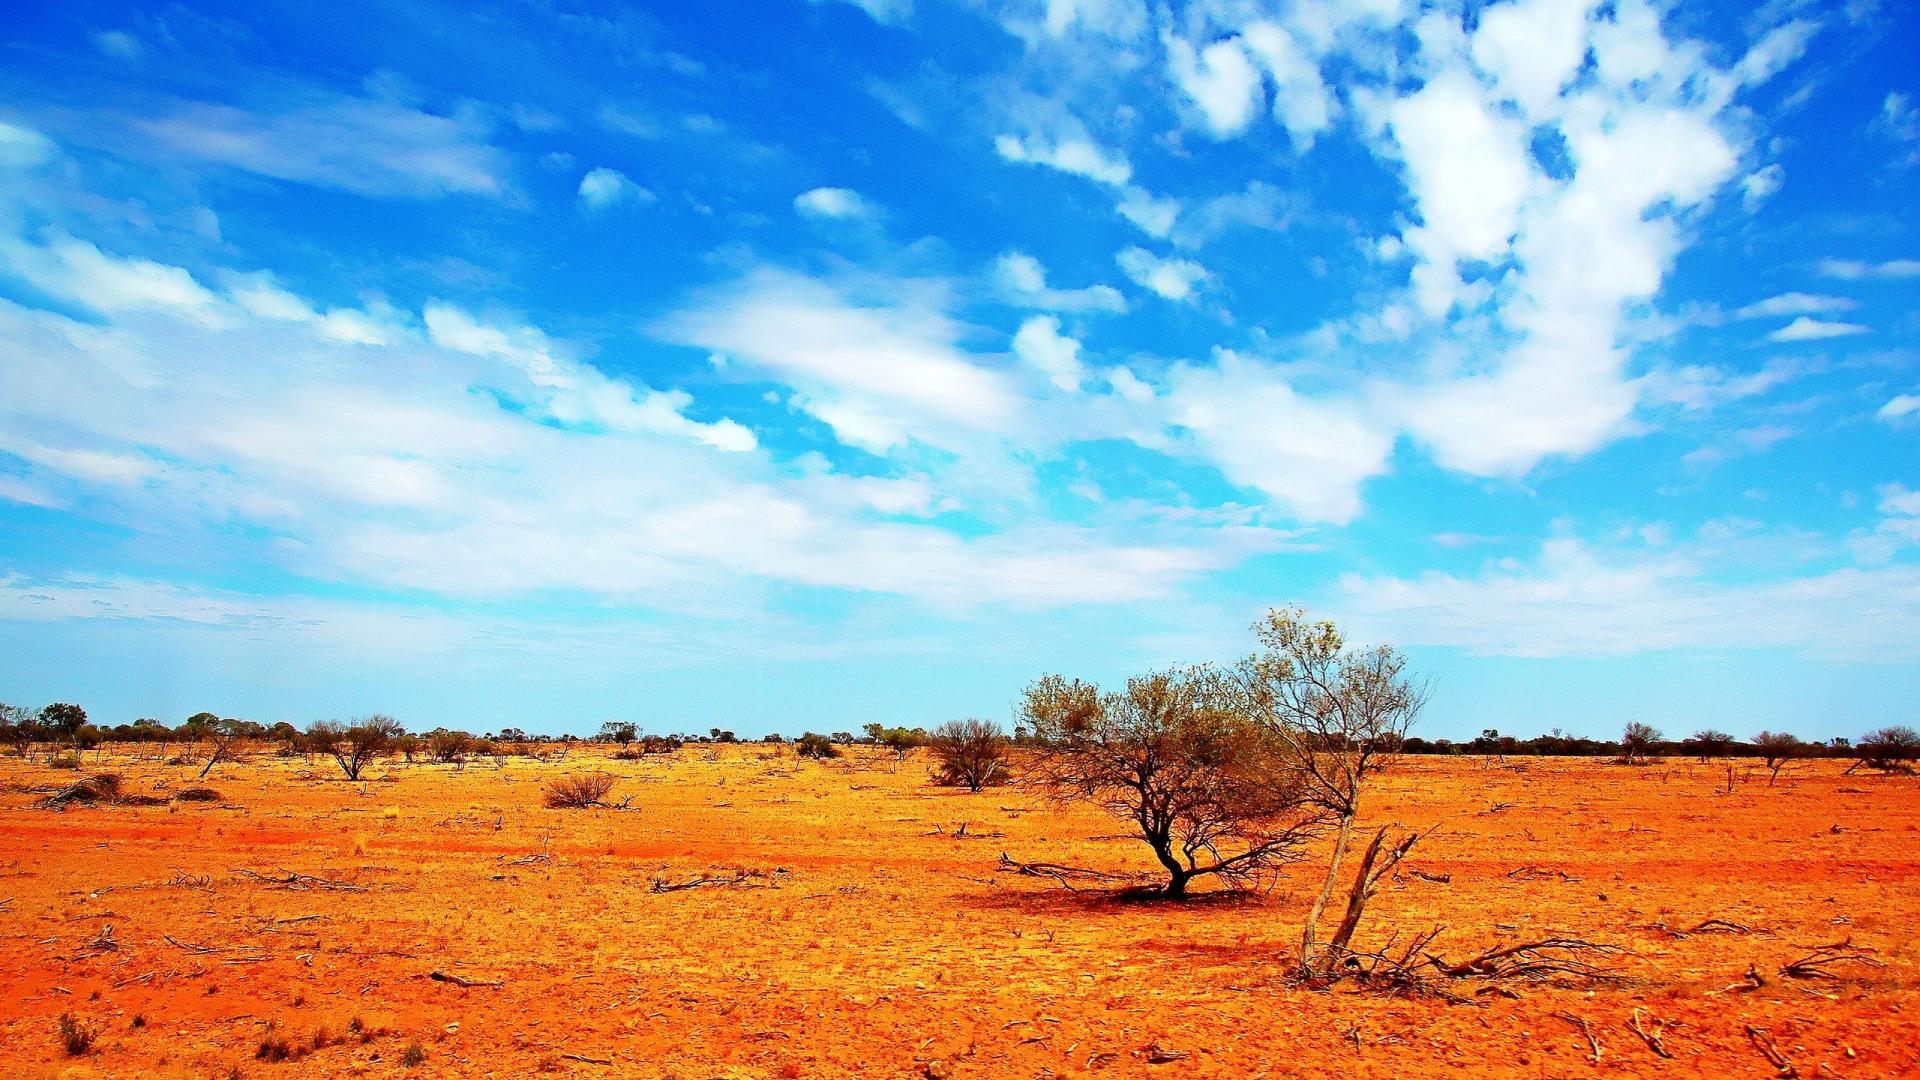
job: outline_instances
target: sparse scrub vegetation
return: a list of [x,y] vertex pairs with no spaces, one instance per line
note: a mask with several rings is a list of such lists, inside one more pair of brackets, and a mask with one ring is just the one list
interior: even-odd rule
[[998,724],[980,719],[946,721],[931,733],[928,746],[936,761],[935,782],[947,786],[963,786],[976,793],[990,785],[1003,782],[1007,778],[1008,739]]
[[66,1055],[74,1057],[83,1056],[90,1051],[97,1037],[97,1029],[91,1025],[69,1013],[63,1011],[58,1020],[58,1035],[60,1046]]
[[836,758],[840,756],[840,749],[826,736],[811,732],[807,732],[794,742],[796,752],[800,757],[820,759]]
[[607,772],[593,772],[558,778],[549,782],[545,787],[543,797],[544,805],[551,809],[576,808],[587,808],[606,805],[605,799],[616,784],[616,778]]
[[1920,733],[1907,726],[1890,726],[1870,732],[1853,745],[1855,761],[1849,772],[1863,767],[1884,773],[1911,773],[1915,771],[1914,762],[1920,759]]
[[307,741],[311,751],[328,754],[334,758],[348,781],[358,781],[366,767],[388,750],[393,739],[404,733],[402,727],[390,717],[376,714],[346,723],[335,721],[317,721],[308,730]]

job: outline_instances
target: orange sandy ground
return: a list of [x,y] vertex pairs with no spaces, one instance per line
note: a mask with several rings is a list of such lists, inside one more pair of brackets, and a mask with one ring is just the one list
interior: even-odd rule
[[[748,745],[627,763],[578,749],[561,763],[379,764],[370,783],[344,783],[329,763],[257,757],[213,772],[227,805],[38,809],[33,790],[76,776],[8,758],[0,771],[0,1066],[25,1075],[253,1077],[563,1074],[660,1077],[1217,1075],[1773,1077],[1744,1028],[1764,1027],[1803,1076],[1903,1076],[1920,1071],[1920,965],[1912,935],[1920,903],[1920,781],[1843,775],[1838,762],[1803,764],[1773,787],[1747,762],[1727,794],[1726,767],[1667,761],[1637,769],[1576,760],[1413,759],[1379,781],[1371,819],[1438,829],[1406,867],[1452,877],[1444,884],[1405,875],[1383,887],[1362,937],[1448,924],[1436,951],[1455,958],[1495,942],[1567,932],[1625,946],[1624,988],[1524,988],[1473,1006],[1291,988],[1283,978],[1316,871],[1305,864],[1269,896],[1171,906],[1080,892],[994,869],[998,857],[1145,870],[1148,851],[1097,811],[1052,809],[1030,792],[1007,788],[976,795],[930,787],[923,759],[892,769],[884,750],[820,764]],[[540,785],[558,774],[603,768],[618,773],[633,810],[544,810]],[[1886,962],[1817,984],[1777,976],[1800,947],[1852,937]],[[180,790],[198,771],[113,752],[97,767],[123,773],[130,794]],[[651,882],[732,867],[774,871],[777,887],[652,892]],[[285,889],[235,875],[289,870],[361,884],[362,892]],[[99,1029],[91,1052],[69,1059],[55,1036],[63,1011]],[[1671,1060],[1658,1059],[1627,1027],[1636,1008],[1647,1025],[1664,1021]],[[255,1060],[267,1032],[313,1050],[289,1062]],[[1670,935],[1711,916],[1751,925],[1755,934]],[[1758,993],[1719,993],[1752,965],[1770,980]],[[1602,1046],[1597,1064],[1566,1014],[1586,1019]],[[505,985],[467,988],[428,978],[433,970]],[[1154,1045],[1192,1055],[1169,1065],[1147,1062]],[[1575,878],[1510,879],[1523,865]],[[117,949],[92,947],[107,925]],[[401,1064],[416,1040],[425,1062]]]

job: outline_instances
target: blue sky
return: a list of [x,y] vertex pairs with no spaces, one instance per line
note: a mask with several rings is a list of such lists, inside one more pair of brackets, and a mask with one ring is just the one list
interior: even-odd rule
[[1007,715],[1020,685],[1051,669],[1106,680],[1164,663],[1234,658],[1266,605],[1293,602],[1409,651],[1437,683],[1425,734],[1615,732],[1623,721],[1829,736],[1914,719],[1920,668],[1920,25],[1900,3],[1681,5],[1515,0],[1485,5],[763,0],[584,14],[568,5],[20,4],[0,19],[0,700],[78,700],[108,723],[213,710],[272,722],[389,711],[411,726],[585,730],[617,717],[654,729],[757,732]]

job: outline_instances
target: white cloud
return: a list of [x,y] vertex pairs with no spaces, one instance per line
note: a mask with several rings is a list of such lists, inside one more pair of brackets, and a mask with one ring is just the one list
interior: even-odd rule
[[1170,378],[1166,405],[1169,421],[1187,432],[1196,454],[1216,464],[1229,481],[1262,491],[1303,520],[1345,524],[1361,510],[1360,485],[1367,479],[1385,472],[1394,441],[1392,429],[1367,418],[1355,405],[1329,397],[1309,398],[1298,393],[1275,368],[1221,350],[1212,368],[1182,366]]
[[1858,324],[1821,320],[1803,315],[1793,320],[1788,324],[1767,334],[1766,340],[1777,343],[1827,339],[1866,333],[1868,328]]
[[6,255],[12,271],[46,292],[69,299],[99,313],[151,310],[171,311],[207,324],[219,321],[223,316],[219,299],[184,269],[144,259],[109,256],[89,242],[56,236],[45,247],[0,239],[0,252]]
[[1116,256],[1117,263],[1132,281],[1166,299],[1177,302],[1189,299],[1194,293],[1196,288],[1210,276],[1203,266],[1190,260],[1156,256],[1143,248],[1129,247]]
[[955,345],[960,329],[939,311],[898,296],[861,299],[812,280],[764,269],[660,324],[669,339],[717,351],[803,391],[796,399],[802,408],[831,425],[842,440],[878,454],[906,444],[909,435],[935,435],[913,422],[925,418],[967,429],[1002,430],[1016,419],[1017,395],[998,374],[975,364]]
[[1182,38],[1169,36],[1165,42],[1170,70],[1174,81],[1198,108],[1208,130],[1216,137],[1230,137],[1245,130],[1261,101],[1261,77],[1238,38],[1217,41],[1197,50]]
[[444,349],[503,361],[524,375],[530,392],[553,418],[564,423],[598,425],[621,431],[645,431],[690,437],[721,450],[739,452],[754,450],[757,441],[751,432],[729,419],[705,425],[688,419],[682,412],[691,401],[684,394],[638,390],[623,381],[611,379],[592,367],[561,357],[543,332],[531,326],[486,324],[453,305],[433,300],[422,314],[431,341]]
[[0,122],[0,168],[29,169],[50,161],[57,151],[55,144],[44,135],[31,129]]
[[1418,208],[1422,225],[1407,231],[1403,239],[1422,259],[1414,272],[1415,294],[1428,315],[1442,315],[1464,295],[1456,264],[1460,259],[1493,259],[1503,256],[1519,226],[1519,212],[1533,184],[1524,125],[1493,110],[1475,81],[1466,73],[1448,73],[1429,81],[1422,89],[1394,103],[1388,110],[1388,125],[1408,172],[1408,185]]
[[108,30],[95,33],[92,38],[95,47],[104,55],[118,59],[131,60],[138,59],[144,55],[145,49],[140,40],[128,32],[117,30]]
[[1856,302],[1847,298],[1828,295],[1797,292],[1788,292],[1769,297],[1737,309],[1732,316],[1737,319],[1748,319],[1796,315],[1824,314],[1850,310],[1858,306]]
[[[837,0],[850,6],[859,8],[875,21],[884,24],[900,24],[906,22],[913,12],[913,0]],[[810,0],[816,4],[837,2],[835,0]]]
[[1900,259],[1877,262],[1829,258],[1820,260],[1817,269],[1822,275],[1842,280],[1887,279],[1903,279],[1920,277],[1920,259]]
[[1036,136],[1021,138],[1003,134],[996,137],[994,144],[998,155],[1008,161],[1040,165],[1087,178],[1108,186],[1123,187],[1132,177],[1132,168],[1123,158],[1112,155],[1083,137],[1052,141]]
[[862,219],[876,216],[877,208],[857,192],[847,188],[833,187],[818,187],[796,196],[793,202],[795,209],[804,215],[828,219]]
[[1827,656],[1912,659],[1920,655],[1920,567],[1852,568],[1733,584],[1712,580],[1710,556],[1684,551],[1655,554],[1605,553],[1573,537],[1548,541],[1531,563],[1500,560],[1473,577],[1430,572],[1414,577],[1344,576],[1328,604],[1366,637],[1413,645],[1460,647],[1484,654],[1536,657],[1633,655],[1652,652],[1785,649]]
[[599,211],[627,202],[649,203],[655,200],[654,194],[619,171],[606,167],[596,167],[585,174],[579,184],[578,195],[581,204],[589,210]]
[[1243,31],[1245,46],[1259,62],[1274,85],[1272,115],[1287,131],[1294,147],[1303,152],[1312,146],[1317,136],[1330,127],[1336,106],[1332,91],[1323,80],[1316,56],[1295,35],[1276,23],[1263,21],[1250,24]]
[[1784,181],[1784,168],[1776,163],[1753,171],[1740,180],[1744,207],[1749,214],[1754,213],[1764,201],[1781,188]]
[[1734,74],[1746,86],[1758,85],[1784,69],[1803,54],[1807,45],[1818,29],[1818,24],[1809,20],[1793,20],[1769,31],[1745,54],[1736,66]]
[[501,196],[510,191],[508,157],[487,141],[487,132],[471,117],[446,117],[386,99],[316,95],[312,101],[274,112],[256,113],[222,105],[192,104],[160,119],[139,122],[139,128],[161,143],[195,157],[266,176],[379,197],[429,197],[450,194]]
[[1078,392],[1085,368],[1079,359],[1080,341],[1061,334],[1059,320],[1052,316],[1032,316],[1022,324],[1012,340],[1013,351],[1020,359],[1048,376],[1053,385],[1066,392]]
[[1023,252],[1013,251],[1001,255],[994,264],[993,277],[1002,295],[1023,306],[1065,313],[1121,313],[1127,310],[1126,298],[1116,289],[1102,283],[1081,288],[1063,290],[1049,287],[1046,269],[1037,259]]
[[1876,413],[1876,417],[1883,421],[1892,422],[1920,413],[1920,394],[1901,394],[1889,399]]
[[1470,47],[1477,66],[1494,76],[1497,92],[1518,104],[1529,117],[1544,118],[1556,111],[1562,87],[1574,76],[1587,52],[1586,25],[1589,0],[1518,0],[1488,6],[1482,13]]

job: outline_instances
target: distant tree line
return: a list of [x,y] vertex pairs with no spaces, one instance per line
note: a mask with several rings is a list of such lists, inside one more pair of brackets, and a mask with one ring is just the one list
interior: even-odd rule
[[1407,736],[1399,751],[1411,755],[1599,757],[1636,765],[1654,758],[1693,758],[1703,761],[1725,758],[1759,758],[1777,772],[1779,763],[1796,758],[1849,758],[1867,767],[1895,771],[1920,759],[1920,733],[1907,726],[1892,726],[1868,732],[1856,741],[1841,736],[1822,741],[1803,740],[1789,733],[1762,731],[1745,740],[1717,729],[1703,729],[1677,741],[1645,723],[1626,724],[1619,739],[1605,740],[1569,735],[1557,729],[1548,734],[1522,739],[1488,728],[1472,740],[1458,741]]
[[[349,734],[379,720],[384,730],[368,752],[448,763],[509,753],[543,755],[548,748],[583,741],[572,734],[540,735],[513,726],[479,734],[443,727],[415,736],[387,716],[348,722],[318,720],[303,730],[285,721],[267,724],[201,711],[172,726],[151,717],[111,726],[92,724],[84,707],[61,701],[36,710],[0,703],[0,744],[24,756],[34,744],[87,751],[104,743],[210,746],[209,770],[243,741],[278,743],[284,753],[332,756]],[[1763,731],[1745,739],[1709,727],[1677,740],[1646,724],[1633,721],[1613,740],[1570,735],[1560,730],[1524,739],[1489,728],[1472,740],[1430,739],[1415,735],[1399,736],[1395,752],[1410,755],[1593,757],[1640,765],[1655,758],[1759,758],[1775,775],[1790,760],[1816,758],[1853,759],[1856,768],[1910,772],[1920,760],[1920,732],[1909,726],[1890,726],[1865,733],[1858,739],[1803,740],[1789,733]],[[1046,750],[1049,735],[1028,724],[1017,724],[1009,737],[995,725],[967,719],[928,729],[868,723],[859,732],[805,733],[791,742],[802,756],[829,759],[851,744],[885,747],[899,763],[920,748],[933,747],[947,781],[975,788],[1005,774],[1001,751],[1007,747]],[[607,721],[591,741],[614,744],[637,755],[670,752],[690,744],[734,744],[742,741],[732,731],[713,726],[705,733],[647,734],[630,721]],[[786,744],[789,740],[776,733],[761,737],[762,744]],[[351,750],[341,766],[358,775]]]

